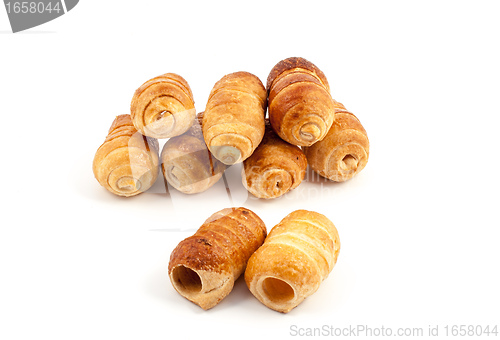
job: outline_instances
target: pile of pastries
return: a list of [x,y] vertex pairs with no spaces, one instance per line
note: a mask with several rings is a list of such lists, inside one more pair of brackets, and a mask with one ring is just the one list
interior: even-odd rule
[[[362,170],[368,161],[369,143],[366,132],[359,120],[340,103],[332,98],[327,78],[318,67],[303,58],[292,57],[279,62],[270,71],[265,88],[259,77],[247,72],[236,72],[224,76],[212,88],[204,111],[197,114],[191,89],[186,80],[177,74],[169,73],[148,80],[136,90],[132,100],[130,114],[117,116],[113,122],[104,143],[98,148],[93,161],[93,172],[99,183],[113,194],[128,197],[136,195],[149,189],[157,179],[160,166],[166,181],[173,187],[187,195],[206,191],[219,180],[228,166],[242,162],[242,182],[246,189],[258,198],[270,199],[279,197],[298,186],[304,179],[308,163],[314,172],[333,181],[341,182],[350,179]],[[160,153],[158,139],[167,139]]]
[[242,207],[223,209],[209,217],[196,233],[180,242],[171,254],[168,270],[171,283],[179,294],[206,310],[215,306],[230,293],[237,278],[244,273],[245,281],[251,293],[264,305],[279,312],[287,313],[316,291],[335,266],[340,249],[339,235],[333,223],[325,216],[316,212],[304,210],[297,210],[289,214],[267,234],[267,230],[263,221],[251,210]]
[[[308,164],[315,173],[338,183],[350,179],[365,167],[369,153],[369,142],[365,130],[359,120],[340,103],[332,98],[328,82],[322,71],[312,63],[302,58],[289,58],[278,62],[270,72],[265,87],[258,77],[248,72],[237,72],[223,76],[212,88],[204,111],[197,113],[191,89],[186,80],[177,74],[169,73],[150,79],[136,90],[131,103],[131,113],[116,117],[103,144],[97,150],[93,163],[94,175],[101,185],[114,194],[129,197],[148,190],[155,183],[160,167],[166,181],[174,188],[186,194],[203,192],[215,184],[222,176],[227,167],[242,162],[242,182],[246,189],[258,198],[270,199],[280,197],[303,182]],[[171,254],[168,271],[172,285],[179,294],[206,310],[212,308],[231,292],[235,281],[242,274],[251,293],[267,307],[280,312],[287,313],[316,291],[335,266],[340,249],[339,235],[333,223],[325,216],[314,211],[298,210],[289,214],[268,233],[264,222],[252,211],[241,207],[224,209],[210,216],[195,234],[181,241]],[[160,152],[158,139],[168,139]]]

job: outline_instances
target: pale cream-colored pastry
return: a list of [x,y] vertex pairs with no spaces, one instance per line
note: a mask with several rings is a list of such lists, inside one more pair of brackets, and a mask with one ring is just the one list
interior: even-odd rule
[[264,223],[254,212],[241,207],[224,209],[210,216],[194,235],[180,242],[171,254],[168,271],[172,285],[179,294],[206,310],[212,308],[231,292],[235,280],[244,272],[248,259],[257,248],[262,245],[266,236],[266,228]]
[[187,194],[193,194],[203,192],[215,184],[222,176],[227,166],[215,159],[205,144],[202,133],[201,120],[204,112],[201,112],[190,129],[182,135],[171,138],[165,143],[161,153],[162,169],[165,180],[176,189]]
[[109,132],[103,144],[98,148],[93,161],[93,173],[98,182],[109,191],[120,196],[133,196],[142,193],[151,187],[157,178],[159,165],[158,150],[158,142],[155,138],[146,137],[139,133],[132,124],[130,114],[117,116],[110,127]]
[[343,182],[353,177],[357,174],[366,166],[369,155],[369,141],[365,130],[357,117],[346,109],[341,103],[334,101],[336,110],[335,121],[325,138],[312,146],[303,148],[309,164],[313,170],[322,176],[336,182]]
[[242,177],[242,182],[246,189],[256,197],[268,199],[279,197],[298,186],[304,178],[307,166],[307,160],[304,154],[300,148],[284,141],[274,132],[268,122],[266,122],[266,131],[263,140],[253,154],[243,162]]
[[195,119],[196,113],[193,96],[190,88],[186,80],[177,74],[171,73],[167,73],[151,79],[146,82],[136,90],[131,103],[131,113],[132,121],[137,130],[144,135],[160,139],[172,137],[180,135],[189,129]]
[[324,138],[334,120],[334,110],[333,103],[328,82],[323,72],[312,63],[303,58],[292,57],[281,61],[271,70],[267,80],[269,118],[274,131],[283,139],[292,144],[300,146],[309,146]]
[[263,138],[265,127],[264,122],[267,96],[265,88],[259,78],[249,72],[237,72],[226,75],[216,83],[211,91],[206,107],[203,120],[203,133],[205,141],[215,158],[228,165],[242,162],[252,154]]
[[304,210],[297,210],[287,216],[271,230],[264,243],[249,259],[245,273],[245,280],[249,289],[258,300],[271,309],[284,313],[288,312],[297,306],[306,298],[317,291],[321,283],[329,274],[336,263],[340,248],[340,242],[338,233],[333,223],[323,215],[316,212]]

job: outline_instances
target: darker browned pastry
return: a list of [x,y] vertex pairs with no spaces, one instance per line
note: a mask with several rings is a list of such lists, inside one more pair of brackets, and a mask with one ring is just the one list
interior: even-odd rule
[[324,74],[312,63],[302,58],[288,58],[280,62],[271,70],[267,82],[269,119],[274,130],[282,139],[292,144],[302,146],[309,146],[324,138],[334,120],[334,108],[328,82]]
[[262,245],[267,234],[264,222],[253,212],[244,207],[223,209],[209,217],[193,236],[187,238],[178,244],[171,254],[168,270],[171,283],[179,294],[206,310],[212,308],[231,292],[235,281],[244,271],[248,260],[255,250]]

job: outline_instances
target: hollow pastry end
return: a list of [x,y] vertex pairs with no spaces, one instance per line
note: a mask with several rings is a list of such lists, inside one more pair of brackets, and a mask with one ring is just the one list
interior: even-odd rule
[[191,293],[197,293],[201,291],[202,287],[202,283],[199,274],[195,271],[183,265],[181,265],[174,268],[172,272],[172,282],[176,290],[181,291],[188,294]]
[[107,185],[112,192],[117,195],[128,197],[137,195],[150,188],[153,184],[156,178],[156,174],[148,168],[137,166],[124,165],[114,168],[109,174],[107,178]]
[[292,188],[294,180],[291,174],[287,171],[283,169],[269,169],[262,173],[257,172],[253,175],[251,167],[249,170],[249,174],[245,173],[244,167],[242,170],[242,181],[247,190],[255,196],[259,198],[270,199],[279,197],[285,194]]
[[321,129],[317,124],[313,123],[307,123],[300,128],[299,134],[301,138],[302,139],[308,142],[310,142],[318,140],[321,138]]
[[[300,146],[310,146],[324,138],[332,121],[325,122],[321,117],[310,114],[303,114],[305,108],[301,105],[297,105],[287,113],[292,116],[297,115],[301,118],[293,122],[293,120],[285,121],[282,126],[279,135],[289,143]],[[287,135],[286,131],[291,131]]]
[[241,153],[239,149],[232,146],[225,145],[223,146],[213,146],[211,147],[211,151],[216,159],[217,159],[226,165],[231,165],[237,163],[241,161]]
[[334,153],[330,155],[325,171],[315,170],[315,166],[313,166],[313,170],[317,171],[321,175],[333,181],[342,182],[349,180],[362,170],[366,166],[368,158],[368,154],[362,146],[355,144],[351,144],[337,149]]
[[279,311],[285,313],[289,312],[294,306],[293,302],[296,300],[296,296],[295,291],[291,285],[285,281],[281,279],[273,277],[266,277],[260,279],[260,287],[258,288],[261,293],[268,301],[268,306],[271,308]]
[[213,156],[226,165],[230,165],[242,162],[250,156],[254,149],[252,141],[248,137],[234,133],[228,132],[219,134],[214,137],[205,140]]
[[288,313],[300,303],[303,299],[299,298],[297,293],[292,284],[281,278],[270,276],[260,276],[255,285],[255,289],[254,291],[257,298],[265,305],[269,308],[282,313]]
[[127,177],[123,177],[118,180],[116,185],[120,192],[126,193],[130,193],[136,191],[140,191],[141,185],[140,181],[136,179],[131,176],[125,176]]
[[193,190],[193,186],[189,177],[180,166],[172,165],[165,169],[164,170],[164,174],[166,181],[178,190],[185,193],[191,193]]
[[185,265],[176,265],[170,272],[170,279],[174,288],[180,295],[201,307],[202,309],[207,310],[215,306],[226,296],[230,293],[233,287],[234,283],[232,276],[220,273],[216,273],[204,270],[196,270]]
[[223,172],[222,171],[215,173],[215,174],[197,181],[193,180],[181,167],[175,165],[171,165],[167,167],[163,166],[163,173],[166,181],[176,189],[183,193],[188,194],[194,194],[202,192],[213,186],[222,176]]
[[354,156],[350,154],[348,154],[343,157],[340,164],[340,169],[350,171],[350,170],[355,171],[357,170],[358,163],[359,163],[358,159]]

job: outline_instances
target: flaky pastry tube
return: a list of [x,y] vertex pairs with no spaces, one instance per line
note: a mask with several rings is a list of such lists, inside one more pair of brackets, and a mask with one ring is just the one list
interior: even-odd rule
[[322,282],[329,274],[336,263],[340,248],[340,240],[337,230],[332,222],[325,216],[316,212],[304,210],[297,210],[285,217],[279,224],[272,228],[263,245],[253,254],[248,262],[245,274],[245,280],[249,289],[256,298],[269,308],[283,313],[287,313],[298,305],[306,298],[316,292]]
[[204,112],[201,112],[190,129],[182,135],[171,138],[166,142],[161,152],[162,170],[164,177],[168,183],[181,192],[188,194],[193,194],[202,192],[208,189],[216,183],[222,176],[227,166],[215,159],[205,144],[202,133],[201,120]]
[[292,144],[300,146],[309,146],[324,138],[334,121],[334,110],[333,103],[328,82],[323,72],[312,63],[303,58],[292,57],[281,61],[271,70],[267,80],[269,118],[274,131],[283,139]]
[[167,73],[160,76],[148,80],[135,91],[131,104],[131,115],[132,121],[137,130],[144,135],[160,139],[177,136],[188,130],[193,123],[196,115],[193,96],[190,88],[186,80],[180,76],[174,73]]
[[304,154],[300,148],[284,141],[273,131],[269,124],[266,124],[266,131],[263,140],[253,154],[243,162],[242,175],[242,182],[246,189],[255,196],[259,198],[271,199],[279,197],[298,186],[304,178],[307,166],[307,160]]
[[180,242],[171,254],[168,271],[172,285],[179,294],[206,310],[212,308],[231,292],[235,281],[244,271],[248,260],[252,253],[263,243],[267,233],[264,222],[254,213],[248,209],[240,207],[224,209],[210,216],[194,235]]
[[97,150],[93,162],[93,173],[98,182],[109,191],[117,195],[129,197],[142,193],[151,187],[154,183],[157,177],[159,164],[158,153],[158,142],[155,138],[145,137],[136,130],[131,121],[130,114],[117,116],[110,127],[109,132],[104,142]]
[[229,165],[242,162],[252,154],[263,138],[265,127],[266,90],[257,76],[247,72],[237,72],[226,75],[215,84],[209,96],[203,119],[203,134],[207,145],[214,156],[223,163]]
[[367,164],[369,155],[369,140],[366,132],[359,120],[355,115],[345,109],[344,105],[335,101],[336,112],[335,117],[335,121],[328,133],[323,140],[309,147],[303,148],[305,154],[312,169],[322,176],[336,182],[342,182],[352,178],[362,170]]

